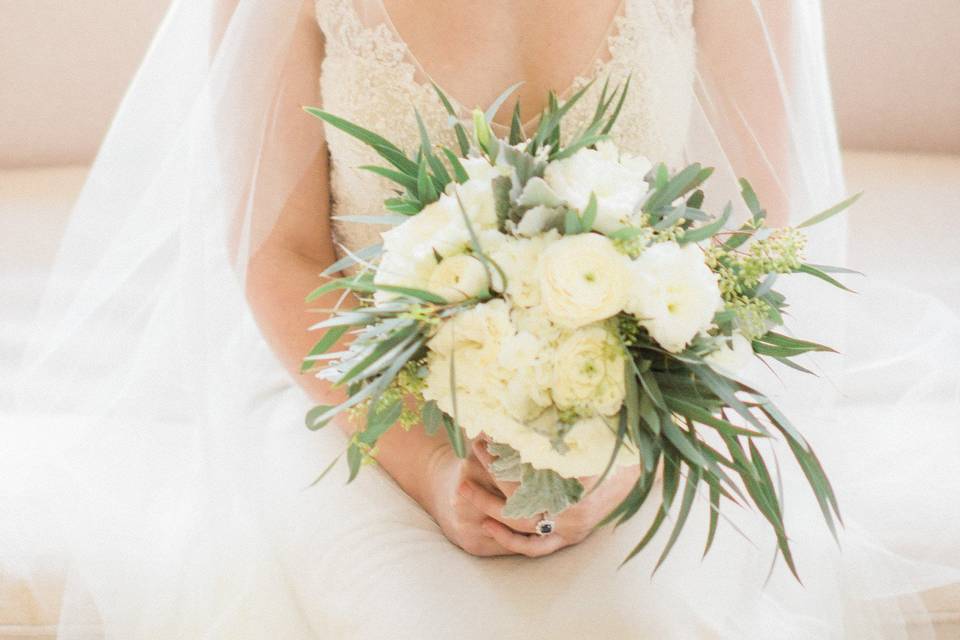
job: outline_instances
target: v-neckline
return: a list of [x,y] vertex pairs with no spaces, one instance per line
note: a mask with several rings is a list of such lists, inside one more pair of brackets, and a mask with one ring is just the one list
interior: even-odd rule
[[[615,51],[612,45],[620,31],[620,21],[627,18],[628,0],[619,0],[612,18],[604,31],[604,35],[587,64],[570,81],[562,92],[556,92],[559,100],[565,100],[583,85],[596,79],[602,75],[602,70],[610,65],[614,58]],[[403,37],[385,6],[383,0],[379,0],[380,10],[383,16],[385,26],[390,35],[403,50],[414,68],[421,77],[411,79],[414,83],[426,87],[435,86],[444,93],[456,111],[463,117],[470,112],[463,102],[449,92],[429,73]],[[534,131],[545,104],[536,116],[521,124],[524,131]],[[504,132],[509,131],[511,127],[495,121],[491,121],[491,126]]]

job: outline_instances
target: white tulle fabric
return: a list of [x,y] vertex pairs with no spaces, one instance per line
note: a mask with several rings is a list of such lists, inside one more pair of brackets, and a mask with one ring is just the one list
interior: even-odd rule
[[[779,562],[770,574],[773,544],[758,516],[731,509],[730,516],[749,541],[724,521],[711,555],[700,558],[708,514],[702,499],[666,565],[651,579],[656,553],[644,553],[618,571],[616,566],[650,521],[655,504],[646,505],[631,523],[545,559],[477,559],[449,544],[429,517],[378,469],[368,469],[348,488],[334,476],[307,491],[319,470],[344,447],[339,432],[308,433],[301,422],[310,401],[278,364],[258,333],[242,296],[245,265],[323,140],[318,123],[299,115],[298,105],[315,102],[320,60],[302,63],[318,37],[312,7],[301,0],[183,0],[174,4],[123,104],[73,215],[11,411],[3,415],[1,510],[0,561],[6,576],[56,564],[70,575],[60,612],[60,638],[420,638],[427,637],[880,638],[921,637],[930,632],[915,593],[959,580],[957,562],[960,445],[958,441],[960,326],[956,314],[928,298],[876,283],[847,303],[822,288],[791,287],[802,311],[792,324],[798,334],[843,344],[849,355],[827,368],[821,385],[784,374],[781,381],[756,373],[815,444],[834,480],[847,525],[838,550],[787,455],[781,455],[787,511],[804,585],[797,585]],[[842,182],[824,63],[817,3],[746,1],[748,21],[701,23],[686,2],[626,0],[604,61],[613,75],[634,73],[633,105],[621,121],[628,148],[718,166],[716,198],[736,191],[734,175],[766,171],[793,215],[803,215],[841,196]],[[327,37],[322,82],[326,107],[401,137],[408,128],[411,101],[391,105],[384,92],[400,88],[412,97],[427,93],[395,33],[376,26],[381,3],[322,0],[315,5]],[[334,198],[361,213],[374,213],[383,189],[350,173],[361,151],[330,134]],[[722,72],[731,59],[749,69],[759,86],[775,87],[771,110],[781,113],[788,135],[770,142],[749,115],[757,96],[737,90]],[[817,231],[818,263],[843,259],[844,227],[838,223]],[[645,42],[673,49],[671,73],[657,74]],[[707,36],[727,41],[725,62],[713,58]],[[787,6],[788,39],[777,28]],[[341,227],[343,243],[360,242]],[[671,108],[686,91],[690,102]]]

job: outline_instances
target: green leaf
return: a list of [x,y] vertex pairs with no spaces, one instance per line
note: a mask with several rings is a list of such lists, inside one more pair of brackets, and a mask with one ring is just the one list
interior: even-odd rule
[[797,270],[797,272],[804,273],[820,279],[836,287],[852,293],[857,293],[851,289],[850,289],[837,280],[828,275],[819,269],[809,264],[802,264]]
[[[422,210],[423,205],[418,201],[407,198],[390,198],[384,202],[385,209],[405,217],[409,217],[418,213]],[[395,216],[381,216],[385,218]]]
[[602,131],[604,135],[609,134],[616,122],[618,118],[625,101],[632,77],[631,73],[627,78],[620,92],[620,96],[617,105],[607,122]]
[[704,201],[705,197],[704,191],[700,189],[696,189],[686,201],[686,206],[690,208],[699,209],[702,205]]
[[575,211],[571,209],[566,209],[564,216],[564,235],[573,235],[581,233],[582,231],[580,220]]
[[367,413],[367,422],[365,430],[359,434],[360,441],[368,445],[373,446],[384,433],[397,422],[402,412],[403,404],[401,398],[397,398],[387,403],[384,407],[380,402],[372,402]]
[[417,175],[417,163],[406,156],[396,148],[379,145],[373,145],[372,148],[384,159],[403,173],[413,177]]
[[318,476],[315,480],[310,483],[307,488],[311,488],[315,486],[321,482],[329,473],[336,465],[342,457],[343,453],[341,453],[334,458],[328,465]]
[[428,164],[425,158],[421,155],[418,174],[415,187],[419,199],[423,204],[428,204],[437,200],[439,195],[434,185],[428,170]]
[[675,424],[673,420],[667,419],[661,421],[661,427],[664,435],[668,440],[691,466],[702,467],[708,466],[708,462],[690,440],[690,437]]
[[578,502],[581,498],[584,488],[580,481],[575,478],[564,478],[551,469],[536,469],[527,463],[524,467],[522,479],[518,488],[507,500],[503,509],[503,516],[509,518],[529,518],[545,512],[557,516],[568,507]]
[[613,468],[627,432],[627,414],[625,409],[621,409],[618,415],[618,425],[615,444],[607,464],[594,485],[587,494],[588,495],[597,489],[603,482]]
[[443,422],[443,413],[435,401],[432,400],[425,403],[421,410],[421,418],[425,432],[431,436],[436,434]]
[[622,562],[621,567],[628,562],[646,547],[656,534],[667,515],[678,487],[678,483],[680,463],[667,454],[664,459],[664,473],[662,499],[660,507],[652,523],[643,537]]
[[[371,260],[377,257],[382,253],[383,245],[378,243],[363,248],[349,254],[338,260],[325,269],[320,275],[326,277],[343,270],[356,264],[361,261]],[[379,216],[383,218],[389,218],[389,216]]]
[[306,302],[312,302],[328,292],[345,289],[355,291],[371,293],[377,291],[388,292],[417,299],[422,301],[442,305],[448,303],[445,299],[433,293],[414,288],[375,284],[370,277],[351,276],[344,278],[335,279],[316,289],[308,295]]
[[719,482],[707,473],[705,480],[709,485],[710,489],[709,494],[710,512],[707,538],[703,554],[703,558],[707,555],[714,541],[720,514],[720,487]]
[[860,192],[808,219],[796,226],[796,228],[803,228],[819,224],[845,210],[854,204],[864,193]]
[[[331,219],[350,223],[372,225],[398,225],[409,220],[410,215],[353,215],[331,216]],[[384,204],[389,208],[389,204],[401,204],[408,205],[410,201],[400,198],[391,198]],[[321,275],[332,275],[325,271]]]
[[358,475],[363,459],[362,453],[359,447],[355,442],[351,442],[347,450],[347,458],[349,470],[348,483],[352,482]]
[[582,214],[580,222],[581,227],[584,232],[588,232],[592,230],[595,222],[598,210],[597,198],[594,192],[591,192],[588,203]]
[[689,515],[696,493],[697,487],[701,477],[700,469],[696,468],[690,468],[687,478],[681,504],[674,527],[668,540],[654,568],[654,573],[657,571],[666,559],[678,538]]
[[499,95],[484,113],[484,118],[488,123],[492,123],[496,114],[508,98],[512,94],[525,82],[519,81],[509,87]]
[[643,474],[637,481],[624,499],[593,528],[598,529],[619,518],[618,525],[628,520],[637,513],[649,494],[655,484],[654,479],[654,475],[652,474]]
[[378,362],[393,350],[402,351],[411,340],[415,340],[421,329],[416,324],[397,331],[394,335],[380,340],[367,356],[363,358],[354,366],[336,381],[336,386],[341,386],[348,383],[359,376],[361,379],[369,377],[367,369]]
[[313,107],[304,107],[304,110],[309,114],[318,118],[339,129],[366,144],[373,147],[378,146],[387,148],[402,154],[402,151],[392,143],[378,134],[357,125],[349,121],[334,115],[321,109]]
[[656,212],[664,207],[668,206],[678,198],[702,184],[713,172],[713,168],[704,168],[698,163],[693,163],[678,173],[662,187],[658,187],[643,205],[643,211],[647,213]]
[[511,120],[511,126],[508,141],[510,145],[515,145],[524,141],[526,137],[522,124],[520,112],[520,105],[519,100],[514,105]]
[[333,416],[323,418],[334,407],[330,405],[319,405],[310,409],[307,413],[305,419],[305,423],[308,429],[315,431],[320,429],[325,426]]
[[696,242],[710,238],[724,228],[732,213],[732,206],[728,203],[724,209],[721,217],[708,224],[685,231],[678,241],[680,245]]
[[314,360],[310,360],[310,358],[324,354],[344,335],[349,328],[347,325],[333,327],[326,331],[318,342],[314,346],[308,354],[301,367],[301,373],[305,373],[315,367],[318,361]]
[[458,142],[462,156],[466,157],[470,151],[470,146],[467,134],[463,126],[459,121],[459,115],[448,98],[436,83],[431,83],[445,109],[453,122],[453,126]]
[[469,176],[462,164],[460,160],[452,151],[443,146],[442,150],[450,164],[457,182],[461,184],[469,180]]
[[663,398],[662,393],[657,382],[656,378],[650,370],[642,372],[637,371],[637,374],[645,391],[658,409],[666,410],[667,406]]
[[418,181],[408,175],[377,165],[360,165],[359,169],[371,172],[394,182],[405,188],[416,192],[418,188]]
[[738,181],[741,187],[741,194],[742,198],[752,213],[752,220],[755,226],[760,226],[760,224],[766,217],[767,213],[761,206],[754,190],[747,179],[742,178]]
[[705,425],[732,436],[743,435],[754,437],[768,437],[763,433],[738,427],[727,421],[717,417],[705,409],[685,399],[666,394],[665,398],[671,410],[699,423]]

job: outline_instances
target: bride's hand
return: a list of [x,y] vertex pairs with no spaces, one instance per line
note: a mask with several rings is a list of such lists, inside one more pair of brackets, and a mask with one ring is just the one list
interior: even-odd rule
[[491,499],[499,493],[489,472],[472,451],[465,459],[458,458],[447,444],[436,450],[427,475],[427,499],[423,504],[438,523],[447,538],[468,553],[479,556],[511,555],[520,552],[504,547],[483,526],[489,515],[475,505],[471,496],[488,495]]
[[[634,485],[639,475],[639,467],[628,467],[612,473],[589,495],[557,516],[550,516],[555,524],[553,533],[542,537],[535,534],[535,527],[540,517],[522,520],[505,519],[501,513],[507,498],[516,490],[518,483],[495,481],[489,473],[490,464],[496,459],[486,450],[486,444],[481,438],[473,441],[471,458],[478,460],[490,480],[494,482],[498,491],[493,491],[466,478],[460,492],[474,508],[486,515],[479,524],[480,529],[488,535],[507,553],[514,553],[534,557],[548,555],[564,547],[578,543],[585,539],[599,522],[623,500]],[[597,478],[581,478],[587,493],[595,485]]]

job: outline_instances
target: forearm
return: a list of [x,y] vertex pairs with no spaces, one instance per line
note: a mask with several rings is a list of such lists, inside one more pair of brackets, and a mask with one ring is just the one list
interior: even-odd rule
[[[318,333],[308,331],[308,327],[324,319],[324,315],[309,311],[309,307],[332,308],[342,298],[339,292],[331,293],[308,306],[304,301],[305,295],[321,282],[318,276],[325,266],[319,260],[291,251],[267,246],[252,259],[248,277],[248,299],[261,330],[271,347],[297,382],[320,404],[337,404],[347,397],[344,389],[317,378],[311,373],[300,373],[301,363],[319,337]],[[408,432],[398,428],[391,429],[378,440],[376,460],[406,492],[427,510],[433,512],[427,479],[433,466],[449,447],[445,438],[428,436],[419,424]],[[342,417],[335,421],[348,437],[361,425]],[[352,298],[344,301],[345,306],[356,304]],[[333,350],[345,347],[346,339]]]

